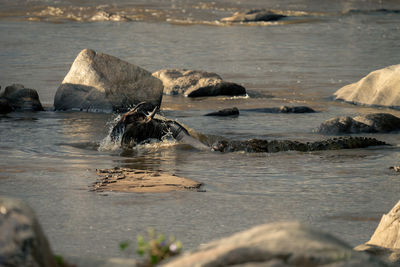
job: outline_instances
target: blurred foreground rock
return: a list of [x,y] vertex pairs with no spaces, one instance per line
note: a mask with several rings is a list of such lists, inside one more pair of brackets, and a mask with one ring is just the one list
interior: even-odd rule
[[391,66],[371,72],[368,75],[357,82],[343,87],[334,93],[334,97],[338,100],[341,100],[357,104],[361,104],[383,106],[400,108],[400,64]]
[[41,267],[52,267],[57,266],[56,262],[46,237],[45,237],[41,228],[32,209],[22,201],[10,198],[0,197],[0,266],[18,266]]
[[383,215],[379,224],[369,241],[361,245],[356,247],[355,250],[362,251],[378,256],[388,261],[396,266],[400,266],[400,200],[392,209],[388,214]]
[[164,69],[153,73],[153,76],[161,80],[164,86],[164,94],[171,95],[183,95],[189,97],[217,96],[222,95],[233,96],[246,95],[246,89],[242,86],[238,84],[224,81],[222,79],[218,74],[209,72],[193,70],[179,69]]
[[27,88],[20,84],[12,84],[14,85],[7,86],[4,91],[0,95],[0,113],[7,113],[13,111],[42,111],[44,110],[40,101],[39,96],[36,90]]
[[211,242],[202,246],[195,250],[173,259],[169,262],[161,266],[166,267],[202,267],[233,266],[237,267],[300,266],[387,266],[384,262],[372,256],[365,253],[354,251],[350,246],[330,235],[300,224],[301,223],[273,223],[271,224],[261,225],[225,238]]
[[121,112],[126,111],[135,105],[141,102],[145,102],[149,104],[146,110],[151,110],[156,106],[160,106],[162,98],[163,88],[162,82],[152,76],[151,73],[139,67],[109,55],[96,52],[90,49],[86,49],[81,51],[73,63],[70,70],[57,90],[54,100],[54,104],[55,110],[75,110],[101,112],[109,112],[114,111]]

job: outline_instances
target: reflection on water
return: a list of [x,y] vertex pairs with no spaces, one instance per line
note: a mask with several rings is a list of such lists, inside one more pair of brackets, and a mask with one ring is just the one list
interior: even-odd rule
[[[217,72],[225,79],[242,84],[247,88],[249,97],[243,98],[218,97],[193,99],[182,97],[164,96],[161,109],[164,115],[206,135],[210,143],[221,137],[242,140],[252,138],[297,140],[303,142],[321,140],[328,137],[311,132],[322,122],[336,116],[351,116],[375,112],[389,112],[400,117],[400,111],[357,106],[330,101],[329,97],[341,86],[358,80],[372,70],[399,63],[400,15],[396,12],[355,12],[350,9],[375,10],[385,8],[394,11],[400,7],[397,1],[314,1],[183,1],[132,1],[118,0],[110,4],[106,1],[51,1],[2,0],[0,14],[0,35],[8,38],[0,38],[0,82],[2,87],[17,82],[38,90],[42,101],[50,110],[56,90],[80,50],[90,48],[119,57],[153,71],[165,68],[187,68]],[[13,113],[0,117],[0,194],[23,198],[34,207],[55,251],[63,255],[92,256],[121,256],[117,243],[154,227],[164,233],[173,234],[189,249],[211,240],[260,223],[288,220],[299,220],[327,230],[353,245],[366,241],[374,231],[379,215],[387,212],[398,200],[399,176],[388,168],[399,163],[400,153],[398,134],[378,134],[373,136],[394,146],[342,151],[324,151],[311,153],[291,152],[269,154],[257,153],[223,153],[199,150],[171,141],[147,144],[128,150],[108,146],[106,138],[115,115],[78,112],[39,112],[35,113]],[[160,194],[88,193],[90,184],[97,180],[96,169],[125,167],[169,172],[204,183],[206,192],[177,192]],[[214,27],[193,24],[185,26],[162,22],[168,18],[212,22],[235,11],[255,7],[262,7],[285,11],[306,11],[302,15],[319,19],[295,24],[248,27],[244,26]],[[267,114],[242,111],[238,118],[216,118],[202,116],[209,112],[236,106],[241,110],[259,108],[275,108],[282,105],[310,106],[318,112],[310,114]],[[154,18],[143,18],[143,22],[81,22],[70,22],[68,14],[88,19],[101,10],[123,16],[132,16],[133,9],[142,10],[140,14]],[[61,16],[63,23],[27,22],[31,16],[46,21],[56,21]]]

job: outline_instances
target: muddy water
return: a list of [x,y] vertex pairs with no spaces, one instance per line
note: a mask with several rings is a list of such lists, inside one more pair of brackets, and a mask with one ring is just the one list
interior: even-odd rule
[[[355,106],[330,101],[330,95],[344,85],[356,81],[373,70],[399,63],[400,17],[397,1],[334,1],[235,1],[201,2],[189,1],[122,1],[105,1],[3,1],[0,5],[0,86],[18,83],[38,90],[42,102],[51,110],[55,92],[79,51],[87,47],[113,55],[152,71],[176,67],[214,71],[226,79],[243,84],[250,94],[245,98],[228,98],[224,97],[191,99],[167,96],[163,98],[162,111],[168,118],[173,118],[202,133],[236,139],[261,138],[309,141],[327,138],[312,132],[322,121],[340,115],[353,115],[377,112],[390,112],[400,117],[400,111]],[[400,154],[398,134],[382,134],[373,136],[394,145],[360,150],[306,153],[290,152],[272,154],[220,153],[197,150],[178,143],[166,143],[143,146],[132,151],[100,147],[114,118],[112,114],[66,113],[46,111],[37,113],[14,113],[0,117],[0,194],[23,198],[34,207],[57,254],[98,257],[123,255],[118,248],[118,242],[128,239],[133,240],[151,226],[168,234],[175,234],[187,250],[207,241],[262,223],[289,220],[298,220],[327,230],[353,245],[366,241],[374,230],[382,213],[387,212],[398,200],[399,176],[387,168],[398,163]],[[96,178],[96,169],[116,166],[165,171],[202,182],[206,192],[181,192],[157,194],[96,193],[87,191]],[[252,25],[221,25],[214,21],[235,11],[251,7],[266,7],[295,14],[292,23]],[[236,106],[240,109],[264,107],[277,107],[281,105],[307,105],[320,112],[312,114],[270,114],[243,112],[236,118],[216,118],[201,116],[213,110]],[[95,21],[90,19],[100,10],[126,16],[132,21]],[[390,10],[372,12],[384,8]]]

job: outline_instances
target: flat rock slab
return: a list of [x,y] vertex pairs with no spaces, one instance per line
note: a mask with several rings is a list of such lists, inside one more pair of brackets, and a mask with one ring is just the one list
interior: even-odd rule
[[176,176],[171,174],[151,171],[126,168],[113,168],[111,169],[101,169],[97,170],[97,174],[101,177],[98,181],[93,184],[93,191],[103,192],[104,191],[127,192],[135,192],[158,193],[174,191],[193,190],[199,189],[203,184],[186,178]]

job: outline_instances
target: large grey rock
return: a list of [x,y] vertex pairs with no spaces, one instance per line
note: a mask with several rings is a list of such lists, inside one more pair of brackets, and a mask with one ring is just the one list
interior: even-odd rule
[[364,251],[372,255],[378,256],[390,262],[396,266],[400,266],[400,200],[392,209],[388,214],[383,215],[379,224],[369,241],[364,244],[357,246],[354,250]]
[[235,96],[247,94],[245,88],[240,85],[234,83],[223,81],[221,77],[218,74],[209,72],[193,70],[179,69],[164,69],[153,73],[153,76],[161,80],[164,86],[164,94],[171,95],[184,95],[188,97],[216,96],[221,95]]
[[13,111],[42,111],[44,110],[40,101],[39,96],[36,90],[27,88],[20,84],[12,84],[14,85],[7,86],[2,94],[0,94],[0,97],[2,109],[7,110],[7,106],[6,101]]
[[56,262],[47,240],[38,222],[32,209],[22,201],[3,197],[0,197],[0,266],[14,266],[37,267],[52,267],[57,266]]
[[382,106],[395,107],[400,108],[400,64],[377,70],[372,72],[357,82],[343,87],[334,93],[336,99],[358,104],[375,105]]
[[276,13],[265,9],[253,9],[243,12],[236,12],[230,17],[222,18],[221,21],[224,22],[246,22],[273,21],[277,21],[282,19],[286,17],[285,15],[279,14]]
[[331,266],[386,266],[386,264],[375,257],[359,252],[354,251],[350,246],[330,235],[300,224],[301,223],[274,223],[254,227],[246,231],[238,233],[226,238],[211,242],[193,251],[187,253],[161,266],[168,267],[201,267],[205,266],[209,267],[226,266],[248,267],[263,266]]
[[161,105],[163,89],[162,82],[152,76],[151,73],[139,67],[109,55],[96,52],[90,49],[86,49],[81,51],[73,63],[70,70],[57,90],[54,101],[55,110],[73,110],[96,111],[110,112],[111,111],[124,111],[141,102],[149,103],[148,110]]
[[358,133],[382,133],[400,130],[400,118],[388,113],[376,113],[372,114],[364,115],[357,116],[353,118],[349,117],[343,117],[333,118],[326,121],[321,124],[315,131],[320,133],[327,134],[335,134]]

